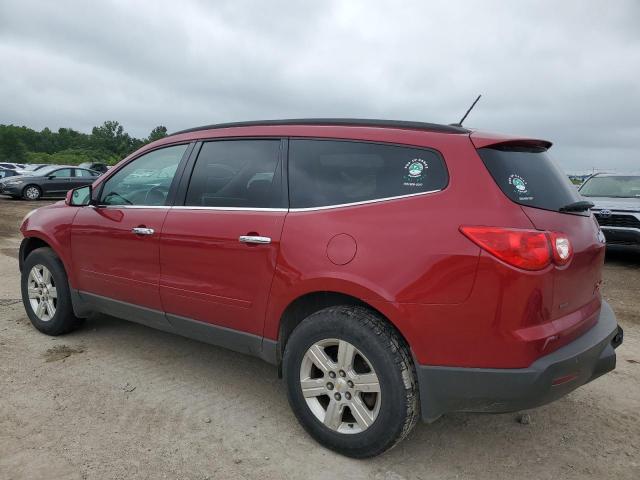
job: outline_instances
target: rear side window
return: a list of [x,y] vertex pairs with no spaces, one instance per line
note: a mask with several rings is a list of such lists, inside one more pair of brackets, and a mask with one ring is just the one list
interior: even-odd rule
[[194,167],[187,193],[185,205],[190,206],[248,208],[279,208],[285,206],[282,191],[280,156],[281,141],[277,140],[225,140],[208,142],[203,144]]
[[88,178],[98,176],[92,172],[88,170],[80,169],[75,169],[76,178],[77,177],[86,177]]
[[528,147],[516,147],[510,146],[506,148],[482,148],[477,151],[493,178],[505,195],[513,201],[522,205],[554,211],[558,211],[563,207],[581,200],[576,188],[568,178],[548,155],[546,150]]
[[448,176],[443,158],[436,151],[408,147],[349,141],[319,140],[291,140],[289,150],[290,199],[292,208],[308,208],[347,204],[441,190],[448,184]]

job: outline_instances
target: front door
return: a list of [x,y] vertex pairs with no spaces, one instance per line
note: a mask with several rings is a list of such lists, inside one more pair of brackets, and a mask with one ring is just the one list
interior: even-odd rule
[[281,143],[280,139],[266,140],[221,140],[202,143],[181,207],[177,203],[167,215],[162,233],[160,249],[161,268],[160,289],[162,303],[166,312],[171,316],[191,319],[257,335],[262,335],[266,307],[279,249],[281,232],[287,211],[282,178]]
[[61,168],[53,171],[49,173],[42,184],[43,193],[57,195],[65,193],[74,187],[72,184],[72,168]]
[[160,233],[171,202],[171,193],[176,187],[174,177],[189,145],[174,145],[147,153],[126,164],[105,181],[99,194],[98,205],[81,208],[74,220],[71,236],[71,247],[78,289],[83,292],[162,311],[158,290],[159,276],[159,247]]

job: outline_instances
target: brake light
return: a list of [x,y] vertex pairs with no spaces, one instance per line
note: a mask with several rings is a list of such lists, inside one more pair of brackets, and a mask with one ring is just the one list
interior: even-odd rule
[[570,241],[567,236],[559,233],[534,230],[479,226],[461,226],[460,230],[464,235],[483,249],[508,264],[526,270],[534,271],[544,269],[553,262],[559,265],[564,265],[569,262],[573,253]]

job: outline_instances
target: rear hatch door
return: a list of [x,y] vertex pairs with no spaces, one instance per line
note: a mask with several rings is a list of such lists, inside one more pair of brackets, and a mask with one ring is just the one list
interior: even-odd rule
[[573,258],[567,265],[553,268],[554,284],[551,318],[555,323],[556,328],[567,341],[589,328],[596,322],[600,306],[600,295],[599,290],[604,254],[603,237],[590,210],[566,212],[562,209],[584,200],[568,178],[549,156],[547,150],[550,144],[542,141],[514,141],[488,145],[478,149],[478,153],[497,184],[507,197],[519,204],[536,229],[566,234],[573,248]]

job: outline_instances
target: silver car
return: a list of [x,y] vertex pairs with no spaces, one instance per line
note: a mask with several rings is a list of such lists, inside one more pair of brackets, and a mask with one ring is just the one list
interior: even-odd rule
[[580,194],[596,205],[592,209],[599,223],[609,245],[631,245],[640,246],[640,174],[621,174],[597,173],[588,178],[579,189]]

